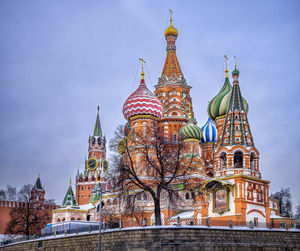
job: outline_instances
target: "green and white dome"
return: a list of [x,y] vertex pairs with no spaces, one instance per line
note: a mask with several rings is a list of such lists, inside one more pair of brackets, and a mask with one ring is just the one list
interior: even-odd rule
[[179,138],[182,140],[198,140],[200,141],[202,137],[202,133],[201,128],[200,128],[196,125],[193,123],[192,119],[188,119],[190,120],[186,123],[186,125],[181,128],[179,132]]
[[221,89],[217,95],[209,102],[208,109],[208,114],[211,119],[214,120],[218,117],[220,116],[224,116],[226,114],[230,98],[232,87],[230,84],[228,76],[227,78],[226,76],[225,81]]

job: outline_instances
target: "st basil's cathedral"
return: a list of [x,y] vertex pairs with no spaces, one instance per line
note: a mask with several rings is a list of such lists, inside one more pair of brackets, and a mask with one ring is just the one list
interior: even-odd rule
[[[162,72],[153,92],[149,90],[144,78],[143,66],[144,62],[141,58],[142,64],[141,80],[138,88],[126,99],[122,110],[124,117],[127,121],[124,129],[125,135],[119,144],[118,150],[122,160],[126,160],[128,157],[123,142],[127,144],[129,151],[134,151],[133,159],[134,163],[142,163],[139,158],[143,150],[133,146],[138,134],[146,138],[151,137],[151,132],[159,130],[164,140],[171,142],[180,141],[185,146],[183,155],[186,159],[193,154],[193,167],[186,176],[201,188],[201,194],[196,194],[193,190],[183,186],[178,191],[178,199],[170,202],[167,193],[162,192],[160,203],[162,224],[171,224],[180,218],[187,219],[186,224],[207,219],[216,220],[231,220],[245,225],[251,221],[255,224],[265,224],[280,217],[278,212],[279,202],[269,197],[269,181],[262,179],[259,162],[259,152],[256,148],[247,115],[249,106],[242,94],[239,79],[240,72],[235,65],[230,78],[226,57],[225,78],[221,90],[210,100],[207,108],[208,118],[202,127],[198,127],[193,111],[192,98],[190,94],[191,87],[183,75],[176,53],[176,41],[178,37],[178,31],[173,25],[171,16],[169,26],[164,33],[166,40],[166,57]],[[150,194],[144,191],[137,196],[134,206],[142,210],[135,216],[129,214],[124,207],[118,188],[114,187],[114,182],[105,174],[109,168],[106,153],[106,139],[102,131],[99,116],[99,106],[93,133],[89,138],[88,155],[83,172],[77,171],[75,188],[75,195],[70,184],[60,209],[53,210],[52,223],[71,220],[94,221],[100,220],[97,212],[100,202],[98,183],[101,182],[104,191],[102,204],[105,212],[109,212],[111,220],[124,222],[124,226],[131,226],[138,225],[139,219],[143,218],[149,225],[154,223],[154,203]],[[149,175],[142,164],[138,164],[138,178],[147,180]],[[174,186],[180,187],[182,179],[173,180]],[[132,192],[139,189],[135,187]]]

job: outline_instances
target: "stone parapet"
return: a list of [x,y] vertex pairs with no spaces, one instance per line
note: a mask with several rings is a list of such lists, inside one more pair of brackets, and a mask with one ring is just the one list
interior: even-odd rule
[[[239,229],[193,227],[163,227],[159,228],[153,227],[148,227],[144,228],[131,228],[119,230],[108,230],[102,233],[102,250],[116,251],[123,250],[137,250],[141,251],[148,250],[175,250],[179,251],[196,250],[290,250],[300,250],[300,231],[272,230],[261,230],[255,229],[253,230]],[[85,234],[54,238],[52,239],[43,239],[15,244],[4,247],[0,247],[0,251],[27,251],[31,250],[64,251],[85,251],[98,250],[98,233],[92,233],[90,234]]]

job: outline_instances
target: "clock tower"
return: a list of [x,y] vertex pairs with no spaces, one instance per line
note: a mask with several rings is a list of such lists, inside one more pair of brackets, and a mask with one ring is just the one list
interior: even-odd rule
[[90,202],[92,195],[92,191],[97,181],[102,181],[100,182],[105,183],[103,172],[105,172],[108,166],[106,158],[106,139],[102,132],[99,115],[99,105],[98,107],[97,116],[93,134],[92,136],[89,136],[88,158],[84,164],[84,170],[81,174],[78,169],[76,177],[76,198],[79,205],[86,204]]

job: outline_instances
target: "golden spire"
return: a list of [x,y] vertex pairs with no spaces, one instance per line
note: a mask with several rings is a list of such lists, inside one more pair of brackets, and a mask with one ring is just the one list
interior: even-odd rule
[[227,66],[228,56],[226,55],[224,55],[225,59],[225,64],[226,68],[225,69],[225,77],[228,78],[228,70]]
[[99,114],[99,104],[97,107],[97,114]]
[[141,69],[142,67],[141,75],[141,79],[144,79],[144,70],[143,72],[144,68],[144,63],[146,63],[143,58],[139,58],[139,59],[141,62]]
[[169,10],[170,16],[170,23],[169,27],[165,30],[165,37],[169,36],[173,36],[177,37],[178,36],[178,32],[176,28],[174,28],[172,23],[173,19],[173,12],[170,8]]
[[69,185],[71,188],[71,177],[70,179]]

